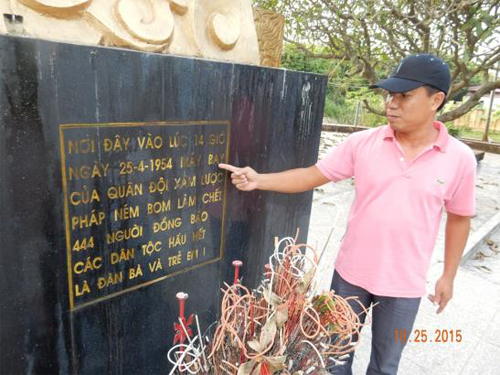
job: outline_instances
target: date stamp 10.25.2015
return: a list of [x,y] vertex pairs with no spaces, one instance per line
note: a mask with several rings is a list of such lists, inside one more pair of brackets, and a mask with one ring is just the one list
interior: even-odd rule
[[397,342],[401,342],[405,343],[409,342],[422,343],[458,343],[462,342],[462,329],[434,329],[430,330],[424,329],[414,329],[410,331],[406,329],[395,329],[395,339]]

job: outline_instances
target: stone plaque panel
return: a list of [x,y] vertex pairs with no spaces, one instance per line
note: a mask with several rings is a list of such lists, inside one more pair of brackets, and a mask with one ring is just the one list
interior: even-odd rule
[[77,309],[162,280],[168,277],[221,259],[223,254],[224,224],[227,174],[217,168],[218,163],[228,161],[230,126],[228,121],[86,124],[60,124],[61,169],[63,191],[70,309]]

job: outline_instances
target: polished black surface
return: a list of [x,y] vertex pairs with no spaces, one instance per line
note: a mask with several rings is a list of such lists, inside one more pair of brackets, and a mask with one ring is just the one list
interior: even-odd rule
[[[0,332],[1,336],[0,373],[156,374],[168,372],[166,354],[173,341],[173,325],[178,313],[177,291],[188,292],[187,313],[198,312],[204,329],[218,317],[221,282],[232,280],[234,259],[243,260],[243,284],[251,287],[257,284],[276,237],[289,236],[301,228],[300,240],[306,240],[312,194],[280,194],[258,191],[245,194],[234,189],[225,175],[217,177],[217,168],[208,162],[209,154],[217,155],[235,165],[250,165],[262,173],[312,165],[317,158],[326,83],[326,77],[283,70],[105,48],[58,43],[0,35],[0,221]],[[142,224],[143,236],[108,241],[108,234]],[[142,193],[116,197],[109,187],[142,183]],[[226,144],[196,145],[194,136],[225,133]],[[148,213],[148,205],[161,200],[167,194],[173,203],[170,211]],[[130,138],[131,149],[111,151],[109,140]],[[170,189],[162,194],[148,186],[159,178],[170,179]],[[181,217],[182,225],[155,231],[163,218]],[[168,247],[169,236],[191,234],[191,243]],[[140,148],[140,137],[162,138],[162,147]],[[176,178],[197,176],[197,185],[174,188]],[[186,135],[185,149],[167,146],[176,133]],[[189,154],[201,157],[204,165],[180,164],[180,158]],[[144,276],[140,282],[129,277],[129,270],[142,263]],[[219,188],[222,196],[210,203],[202,202],[203,194]],[[197,197],[188,208],[173,207],[184,195]],[[81,192],[96,189],[98,197],[83,203]],[[195,244],[192,231],[204,227],[207,235]],[[81,218],[93,212],[104,212],[101,222]],[[187,251],[205,248],[205,254],[188,260]],[[162,249],[141,249],[148,242],[162,242]],[[213,184],[201,185],[204,175],[216,173]],[[191,215],[205,211],[205,219],[191,221]],[[85,279],[90,291],[77,296],[76,284],[82,294]],[[92,237],[95,244],[82,246],[82,239]],[[95,148],[90,151],[84,139],[95,141]],[[180,250],[182,263],[170,260]],[[163,268],[148,267],[159,258]],[[130,250],[118,261],[121,249]],[[120,211],[126,205],[138,211]],[[93,266],[85,269],[89,257]],[[174,164],[168,167],[169,156]]]
[[61,167],[63,190],[65,228],[69,275],[68,279],[70,308],[74,310],[163,280],[188,269],[197,268],[223,258],[225,233],[224,226],[227,203],[227,174],[217,166],[219,162],[228,162],[230,121],[172,121],[168,122],[60,124]]

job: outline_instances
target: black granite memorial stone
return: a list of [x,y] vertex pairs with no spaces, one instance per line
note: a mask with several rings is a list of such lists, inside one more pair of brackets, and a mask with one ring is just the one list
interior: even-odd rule
[[0,330],[1,336],[0,373],[155,374],[168,373],[167,352],[173,341],[173,325],[178,315],[177,291],[188,292],[187,313],[198,312],[203,329],[218,318],[221,282],[232,280],[234,259],[243,260],[243,283],[253,288],[258,283],[276,237],[291,236],[300,228],[300,240],[306,240],[312,194],[241,193],[233,188],[226,173],[216,167],[219,162],[253,166],[262,173],[312,165],[317,158],[326,84],[326,77],[298,72],[115,49],[58,43],[18,37],[0,36],[0,206]]

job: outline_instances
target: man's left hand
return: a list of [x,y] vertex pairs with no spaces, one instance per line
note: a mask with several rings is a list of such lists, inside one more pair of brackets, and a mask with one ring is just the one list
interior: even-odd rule
[[453,293],[453,279],[443,276],[436,282],[435,289],[435,293],[433,296],[432,294],[428,296],[428,299],[435,304],[439,305],[437,312],[437,314],[441,313],[446,306],[449,301],[452,297]]

